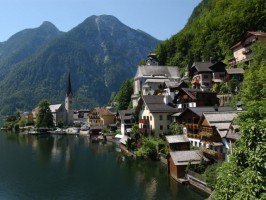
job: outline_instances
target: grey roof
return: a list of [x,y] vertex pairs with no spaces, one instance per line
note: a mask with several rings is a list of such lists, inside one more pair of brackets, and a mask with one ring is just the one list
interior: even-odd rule
[[170,136],[165,136],[167,141],[169,144],[174,143],[180,143],[189,142],[189,140],[186,136],[182,135],[168,135]]
[[150,75],[157,76],[166,76],[167,78],[171,78],[176,79],[180,78],[179,68],[176,66],[156,66],[144,65],[142,66],[138,66],[138,69],[136,73],[135,78],[139,77],[148,76],[152,76]]
[[169,79],[162,78],[160,79],[148,79],[144,82],[147,83],[160,83],[169,82]]
[[[145,95],[141,98],[145,101],[144,102],[150,111],[151,112],[156,112],[169,113],[173,113],[177,112],[177,108],[171,105],[171,104],[169,105],[164,103],[164,96],[160,95]],[[167,97],[169,98],[169,103],[171,103],[173,101],[171,97]]]
[[244,69],[242,68],[229,68],[231,69],[226,69],[227,73],[230,74],[244,74]]
[[53,104],[55,105],[50,105],[49,107],[52,113],[56,112],[62,105],[63,104]]
[[209,72],[211,73],[212,71],[209,67],[213,65],[213,63],[209,62],[194,62],[192,66],[193,69],[193,67],[199,72]]
[[130,124],[135,122],[132,120],[132,110],[120,110],[118,111],[120,118],[121,122],[124,123],[128,123]]
[[215,112],[215,113],[227,111],[233,111],[235,110],[231,107],[218,107],[218,111],[215,111],[215,108],[212,106],[205,106],[201,107],[194,107],[188,108],[179,115],[183,116],[181,115],[189,110],[193,112],[200,117],[201,117],[204,112]]
[[210,126],[215,126],[217,129],[219,133],[222,138],[225,137],[228,130],[232,122],[237,116],[237,113],[239,113],[235,111],[233,112],[226,112],[214,113],[216,112],[203,113],[204,116]]
[[197,99],[196,96],[198,93],[206,93],[204,94],[208,93],[217,94],[215,92],[207,91],[203,91],[200,89],[185,88],[181,88],[180,92],[182,90],[193,99]]
[[205,159],[203,155],[202,151],[198,150],[190,150],[188,151],[178,151],[170,152],[170,155],[175,165],[187,165],[190,161],[191,163],[192,164],[200,164],[202,158]]

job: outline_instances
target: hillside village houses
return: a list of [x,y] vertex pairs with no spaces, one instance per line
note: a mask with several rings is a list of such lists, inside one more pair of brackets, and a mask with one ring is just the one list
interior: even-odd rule
[[[121,133],[120,142],[126,150],[127,140],[131,138],[131,129],[134,124],[138,124],[138,132],[142,135],[148,137],[165,137],[169,147],[171,147],[168,156],[168,165],[171,176],[177,180],[184,178],[185,174],[185,169],[189,163],[196,166],[203,160],[207,161],[211,163],[215,162],[228,161],[233,148],[233,144],[240,135],[239,128],[235,121],[241,109],[236,110],[230,107],[225,107],[221,106],[221,101],[212,90],[213,85],[229,81],[233,78],[242,81],[243,79],[244,69],[237,66],[242,62],[252,61],[252,49],[248,50],[255,41],[266,42],[266,33],[256,32],[247,32],[243,37],[241,41],[231,47],[234,54],[234,58],[229,60],[229,66],[222,62],[194,62],[188,69],[191,84],[183,81],[184,79],[180,77],[179,68],[176,66],[159,66],[156,54],[150,53],[146,61],[146,65],[139,66],[135,75],[133,85],[134,92],[131,98],[133,106],[133,110],[122,110],[114,112],[108,108],[94,108],[86,112],[86,121],[91,131],[98,135],[104,128],[110,128],[115,125]],[[55,124],[62,120],[68,125],[73,124],[73,96],[71,88],[70,76],[69,74],[68,84],[65,102],[65,107],[60,104],[51,105],[50,108],[53,114]],[[170,123],[176,123],[183,127],[183,131],[179,133],[174,133],[170,131]]]

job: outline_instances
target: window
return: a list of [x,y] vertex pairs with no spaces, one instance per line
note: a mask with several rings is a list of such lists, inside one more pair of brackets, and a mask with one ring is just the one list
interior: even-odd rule
[[209,77],[209,75],[203,75],[203,79],[208,79]]
[[167,120],[170,120],[171,118],[171,116],[169,115],[167,115]]
[[152,116],[150,116],[150,121],[152,121]]
[[168,124],[167,127],[168,131],[170,128],[170,126]]
[[160,121],[163,120],[163,116],[161,115],[159,115],[159,119]]
[[163,125],[160,125],[160,130],[163,130]]

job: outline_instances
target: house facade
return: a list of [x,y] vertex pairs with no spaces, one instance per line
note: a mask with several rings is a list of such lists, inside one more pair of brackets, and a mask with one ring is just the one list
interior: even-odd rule
[[202,145],[201,149],[206,157],[210,158],[217,161],[222,161],[226,160],[226,146],[224,142],[223,143],[223,138],[225,138],[230,126],[235,118],[237,117],[238,112],[234,111],[230,112],[229,110],[228,112],[224,112],[214,113],[215,112],[203,113],[203,114],[199,121],[199,134],[201,139]]
[[242,38],[242,39],[230,48],[233,52],[233,58],[229,59],[228,62],[230,67],[234,67],[236,68],[238,63],[244,63],[242,62],[249,63],[252,59],[252,44],[257,43],[255,42],[265,43],[266,41],[266,33],[262,32],[254,32],[248,31]]
[[182,87],[174,99],[174,103],[178,106],[176,107],[182,109],[186,108],[191,107],[210,106],[219,105],[219,100],[215,92],[205,91],[199,89],[183,88]]
[[152,135],[157,137],[161,134],[169,134],[170,132],[171,115],[177,111],[176,107],[171,104],[172,100],[170,96],[154,95],[147,95],[141,97],[138,103],[138,105],[136,109],[136,113],[139,117],[139,131],[143,134],[148,136]]
[[120,127],[121,133],[123,135],[130,135],[132,126],[135,124],[135,121],[132,115],[132,110],[119,110],[118,113],[117,118],[117,122]]
[[88,116],[88,124],[90,127],[99,126],[107,126],[114,123],[115,121],[115,115],[107,109],[103,108],[95,108],[91,110]]
[[167,82],[176,82],[176,83],[180,82],[180,77],[179,68],[176,66],[158,66],[158,62],[156,61],[157,60],[153,61],[155,59],[154,55],[152,56],[148,56],[147,60],[146,65],[138,66],[138,68],[134,78],[133,86],[134,92],[132,96],[133,108],[136,108],[138,99],[140,95],[152,95],[157,94],[160,89],[162,89],[164,83]]
[[209,90],[213,85],[215,83],[220,83],[225,81],[225,77],[226,73],[225,67],[226,65],[222,62],[218,62],[214,63],[210,62],[194,62],[191,68],[190,67],[189,73],[192,78],[192,88],[199,89]]

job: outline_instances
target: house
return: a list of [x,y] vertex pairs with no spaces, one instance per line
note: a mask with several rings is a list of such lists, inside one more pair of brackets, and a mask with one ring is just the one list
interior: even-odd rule
[[240,82],[242,82],[244,78],[244,69],[242,68],[228,68],[230,69],[226,69],[226,80],[228,81],[234,78],[235,79]]
[[197,107],[204,106],[210,106],[219,105],[219,100],[215,92],[205,91],[199,90],[201,89],[182,88],[180,90],[175,97],[174,102],[177,106],[177,108]]
[[174,151],[170,152],[169,164],[170,172],[171,177],[178,181],[183,178],[185,177],[185,171],[188,165],[198,165],[204,160],[208,161],[207,160],[204,156],[201,150],[189,150],[187,151]]
[[179,151],[190,150],[190,142],[186,136],[184,135],[169,135],[165,136],[167,142],[170,149],[170,151]]
[[223,143],[225,144],[226,148],[229,152],[231,154],[232,154],[233,146],[233,145],[240,136],[240,134],[239,125],[235,124],[233,123],[235,122],[232,122],[227,133],[225,138],[223,138]]
[[262,32],[253,32],[249,31],[243,35],[240,41],[235,44],[229,48],[233,51],[233,58],[229,59],[228,62],[230,67],[235,68],[236,68],[239,63],[244,63],[249,64],[249,63],[252,59],[252,44],[257,42],[264,43],[266,42],[266,33]]
[[118,113],[117,117],[117,121],[120,126],[121,134],[124,135],[130,135],[132,126],[135,124],[135,120],[133,116],[132,115],[132,110],[119,110]]
[[74,124],[78,124],[82,125],[87,124],[88,118],[88,116],[90,112],[91,111],[86,109],[83,109],[79,110],[75,110],[74,112],[73,121],[74,119]]
[[225,65],[222,61],[214,63],[210,62],[194,62],[192,66],[189,71],[190,77],[192,77],[192,88],[198,89],[202,88],[201,89],[207,90],[211,89],[214,83],[220,83],[225,81],[226,70],[225,69],[226,63]]
[[153,95],[157,93],[161,90],[164,83],[167,82],[177,82],[177,84],[180,80],[179,68],[176,66],[158,66],[158,63],[155,56],[156,55],[150,54],[146,62],[146,65],[139,66],[135,75],[133,85],[134,93],[132,96],[133,108],[136,108],[138,99],[141,94],[144,95]]
[[147,95],[141,97],[138,102],[138,105],[135,112],[138,117],[139,115],[139,132],[148,136],[155,135],[153,136],[158,136],[161,134],[166,134],[170,133],[170,131],[171,115],[177,112],[177,109],[172,102],[172,98],[168,95],[164,96],[160,95]]
[[175,122],[183,125],[183,132],[188,138],[192,146],[200,147],[203,146],[203,142],[201,142],[201,137],[199,133],[199,126],[198,124],[201,117],[205,112],[210,112],[219,113],[229,111],[234,111],[234,109],[230,107],[207,106],[206,106],[202,106],[204,107],[193,107],[187,108],[183,111],[180,113],[172,115],[174,123]]
[[50,105],[49,107],[52,113],[53,117],[53,122],[56,127],[59,123],[61,123],[63,124],[65,121],[65,109],[63,104],[53,104],[55,105]]
[[97,126],[108,126],[109,124],[113,124],[115,121],[115,115],[107,109],[103,108],[95,108],[93,109],[92,109],[88,116],[88,124],[90,127]]
[[226,147],[223,140],[225,138],[230,126],[233,121],[237,116],[238,112],[236,111],[226,111],[224,112],[206,112],[202,114],[202,116],[199,121],[199,134],[201,139],[202,145],[201,149],[206,157],[210,158],[217,161],[219,160],[222,161],[226,160]]
[[24,112],[20,114],[20,120],[25,120],[27,124],[33,124],[34,123],[33,114],[32,112]]

